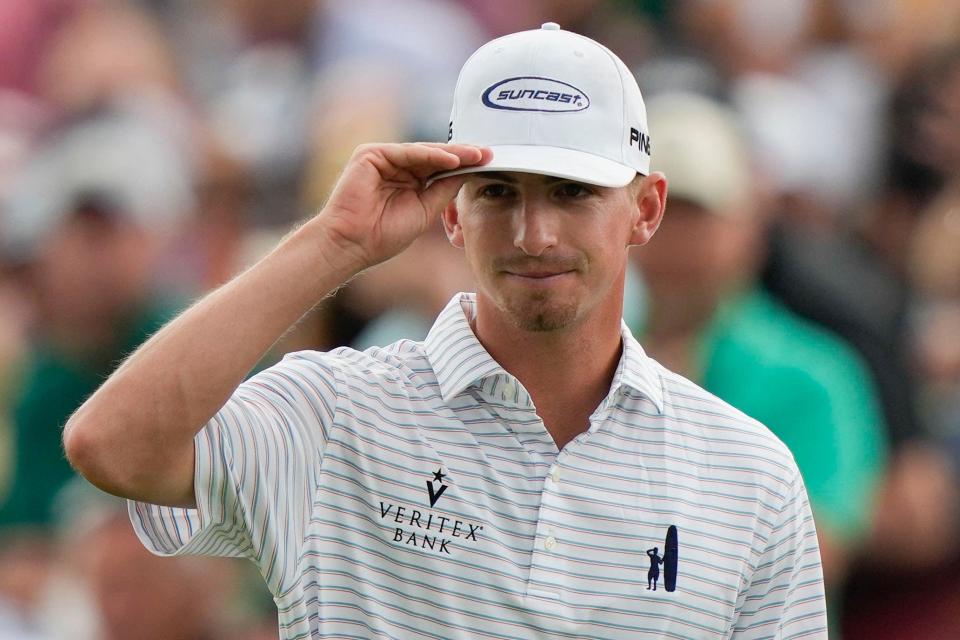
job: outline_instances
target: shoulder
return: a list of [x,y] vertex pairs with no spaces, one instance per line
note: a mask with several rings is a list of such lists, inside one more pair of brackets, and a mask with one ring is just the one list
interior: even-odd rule
[[367,388],[415,388],[436,383],[435,375],[425,354],[422,343],[408,340],[401,340],[385,347],[371,347],[364,350],[342,347],[326,352],[305,350],[290,353],[276,366],[288,370],[295,369],[306,375],[317,375],[335,379],[338,383],[345,386],[344,392],[348,393],[350,389]]

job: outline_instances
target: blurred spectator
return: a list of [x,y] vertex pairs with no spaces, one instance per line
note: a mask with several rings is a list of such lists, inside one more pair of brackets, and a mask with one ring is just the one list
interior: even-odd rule
[[745,141],[733,112],[705,98],[689,94],[662,95],[648,102],[648,113],[657,141],[651,166],[666,173],[670,187],[668,212],[654,242],[635,254],[645,274],[651,295],[649,317],[644,331],[653,356],[766,425],[790,447],[804,476],[817,522],[828,589],[836,589],[842,582],[847,561],[868,531],[874,494],[883,471],[885,435],[870,377],[852,350],[837,338],[792,314],[759,287],[758,274],[764,254],[765,220],[770,204],[754,178]]
[[314,36],[316,25],[322,22],[326,3],[316,0],[292,0],[280,3],[267,0],[217,0],[201,3],[184,0],[154,3],[173,40],[184,80],[211,133],[212,144],[242,165],[249,179],[249,220],[260,226],[285,226],[305,213],[299,206],[297,186],[303,172],[308,151],[309,111],[315,83],[315,56],[320,44]]
[[[880,140],[876,115],[884,90],[871,82],[870,71],[851,59],[847,65],[821,60],[822,68],[807,72],[837,77],[808,79],[804,82],[786,76],[757,73],[744,74],[731,83],[731,93],[734,104],[744,117],[744,124],[751,146],[780,203],[782,214],[805,226],[829,231],[847,223],[844,219],[876,181]],[[841,92],[832,85],[848,86],[857,85],[849,104],[844,104]]]
[[960,196],[960,36],[949,50],[935,56],[917,75],[919,88],[912,121],[905,123],[909,138],[903,140],[907,157],[934,174],[938,188],[919,207],[915,226],[905,246],[905,262],[907,273],[919,296],[917,336],[916,343],[921,370],[928,382],[928,408],[939,433],[960,437],[960,350],[955,336],[960,335]]
[[834,217],[847,215],[878,183],[882,142],[882,109],[888,83],[874,59],[842,39],[854,12],[845,11],[847,3],[829,3],[816,0],[775,0],[759,4],[745,0],[685,0],[675,5],[674,20],[680,42],[711,61],[725,78],[725,90],[743,115],[746,129],[761,166],[779,194],[794,199],[787,211],[827,225],[835,223]]
[[82,2],[56,32],[41,56],[36,78],[38,93],[66,117],[96,110],[110,104],[133,98],[166,101],[183,93],[166,38],[152,19],[133,4],[125,2]]
[[250,168],[219,146],[212,135],[198,145],[200,150],[193,178],[194,208],[163,255],[160,267],[163,279],[157,286],[175,297],[192,298],[221,285],[251,264],[250,251],[259,252],[253,226],[254,186]]
[[445,140],[451,104],[449,90],[454,86],[461,63],[487,38],[460,3],[447,0],[409,0],[399,3],[388,0],[353,0],[349,2],[327,2],[315,35],[318,44],[317,67],[323,79],[325,70],[360,65],[374,69],[370,79],[358,74],[346,87],[340,82],[320,83],[320,91],[339,103],[349,102],[359,109],[369,108],[368,102],[387,102],[395,109],[391,118],[400,121],[400,134],[405,139]]
[[11,408],[9,405],[15,383],[26,349],[26,339],[29,311],[25,298],[25,292],[15,284],[13,277],[0,266],[0,505],[4,502],[10,488],[10,479],[15,462],[13,454],[13,433],[9,418]]
[[247,563],[237,560],[202,558],[160,558],[145,550],[130,526],[124,501],[105,495],[78,480],[67,485],[55,504],[55,534],[24,529],[19,533],[7,532],[0,547],[0,640],[210,640],[257,640],[276,637],[276,617],[272,601],[255,572]]
[[599,0],[527,0],[521,4],[508,0],[463,0],[460,4],[465,6],[485,29],[490,38],[526,29],[535,28],[545,21],[557,22],[565,29],[593,37],[602,37],[604,44],[625,61],[640,62],[657,46],[659,33],[653,29],[649,19],[661,16],[663,0],[646,0],[642,2]]
[[0,4],[0,91],[6,89],[29,95],[35,93],[37,69],[52,36],[75,7],[80,4],[80,0],[7,0]]
[[125,509],[120,508],[75,541],[76,557],[100,618],[101,640],[213,640],[235,636],[227,633],[224,601],[230,596],[231,566],[221,561],[206,559],[161,558],[146,551],[132,530]]
[[48,577],[55,569],[51,551],[52,543],[41,532],[30,529],[25,529],[18,531],[0,531],[0,640],[53,640],[43,632],[42,622],[35,613],[38,609]]
[[164,243],[191,206],[189,171],[180,154],[158,131],[128,116],[106,115],[75,126],[53,142],[30,163],[12,191],[0,223],[0,244],[5,261],[19,263],[19,276],[30,291],[35,314],[33,336],[11,399],[14,460],[12,482],[0,508],[0,525],[49,522],[52,497],[72,473],[61,452],[60,429],[65,420],[120,359],[163,322],[171,310],[167,302],[155,298],[156,264]]
[[[882,492],[870,546],[859,562],[847,595],[848,606],[844,629],[850,638],[895,639],[921,637],[953,637],[960,634],[956,604],[960,599],[960,548],[957,537],[960,526],[960,488],[957,471],[960,465],[960,355],[955,347],[960,330],[960,272],[956,258],[959,235],[951,221],[959,202],[960,166],[960,129],[956,124],[960,106],[960,49],[955,45],[918,62],[894,96],[890,121],[888,179],[866,221],[865,237],[890,270],[898,275],[912,292],[911,311],[905,333],[910,340],[905,349],[917,374],[912,377],[922,390],[921,417],[928,429],[896,451],[892,472]],[[906,558],[902,553],[904,547],[912,550]]]

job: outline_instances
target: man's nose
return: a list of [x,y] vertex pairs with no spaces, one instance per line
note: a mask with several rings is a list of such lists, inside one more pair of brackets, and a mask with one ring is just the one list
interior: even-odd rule
[[542,203],[527,200],[517,211],[514,217],[514,245],[528,255],[533,256],[540,256],[549,249],[556,246],[559,222],[557,214],[549,206]]

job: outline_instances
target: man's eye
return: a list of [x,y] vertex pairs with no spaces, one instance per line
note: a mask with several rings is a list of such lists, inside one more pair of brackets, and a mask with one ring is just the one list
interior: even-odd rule
[[489,184],[482,187],[479,193],[480,197],[489,198],[502,198],[510,194],[509,193],[507,185],[501,184]]
[[586,196],[591,193],[589,189],[583,185],[578,183],[563,183],[557,187],[556,192],[560,197],[569,198],[576,198]]

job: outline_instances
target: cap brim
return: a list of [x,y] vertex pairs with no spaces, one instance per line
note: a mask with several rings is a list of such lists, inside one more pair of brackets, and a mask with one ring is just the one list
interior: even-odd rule
[[598,156],[574,150],[558,147],[523,145],[501,145],[489,147],[493,153],[492,160],[487,164],[448,171],[431,176],[429,183],[442,178],[463,174],[496,171],[503,172],[517,172],[541,174],[606,187],[622,187],[630,183],[638,173],[636,169]]

